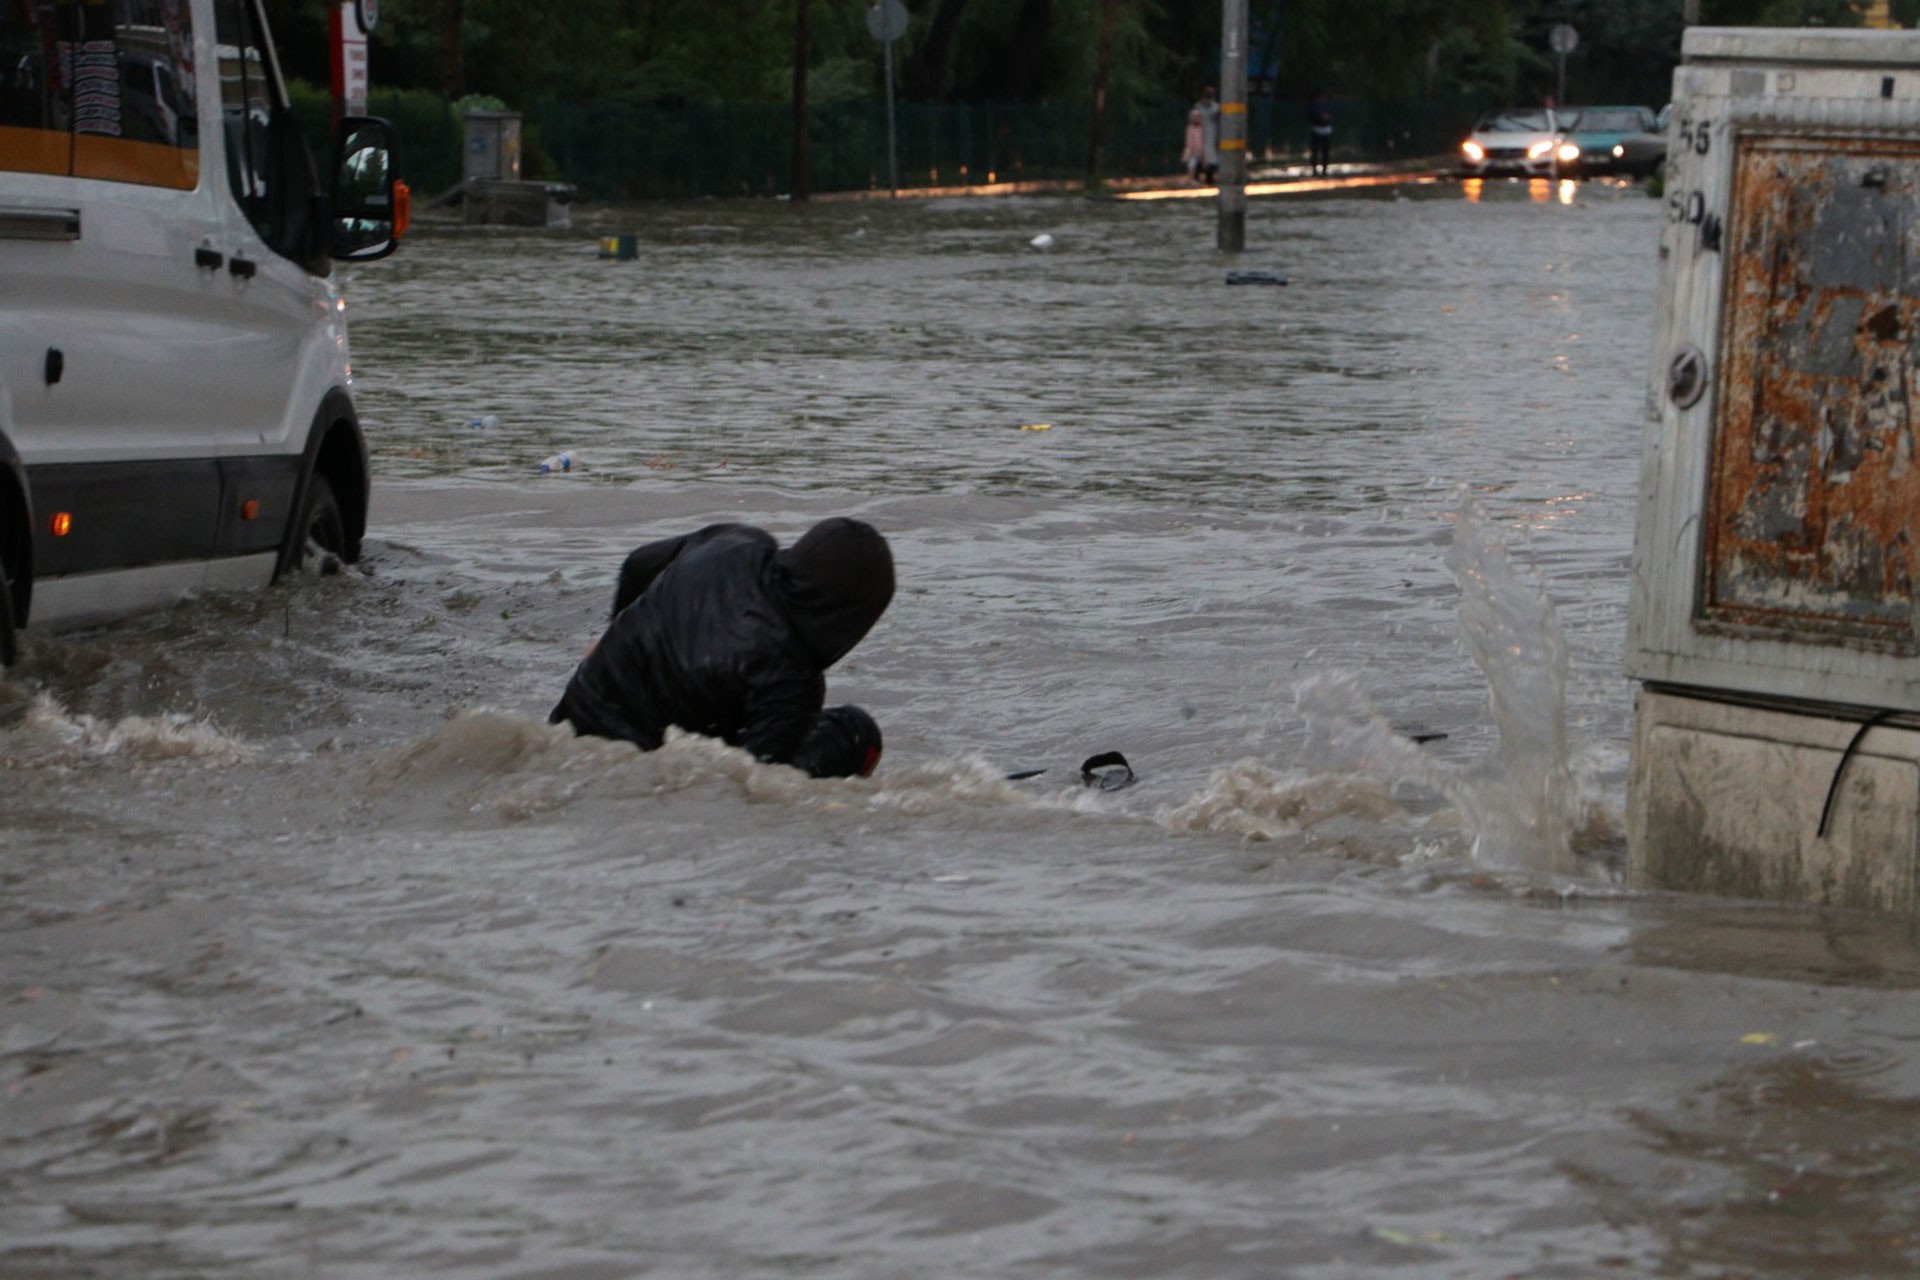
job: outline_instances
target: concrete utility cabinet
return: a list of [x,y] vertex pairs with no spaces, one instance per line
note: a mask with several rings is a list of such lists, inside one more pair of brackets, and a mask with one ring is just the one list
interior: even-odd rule
[[1660,302],[1630,607],[1629,674],[1639,682],[1628,799],[1632,876],[1644,885],[1915,913],[1920,820],[1920,399],[1920,32],[1692,29],[1685,34],[1669,131]]
[[467,113],[463,120],[464,154],[462,178],[466,181],[519,181],[521,177],[521,137],[522,117],[516,113],[474,110]]
[[464,143],[463,180],[459,189],[464,201],[465,223],[562,229],[570,226],[571,186],[522,180],[522,116],[516,112],[469,111],[463,121]]

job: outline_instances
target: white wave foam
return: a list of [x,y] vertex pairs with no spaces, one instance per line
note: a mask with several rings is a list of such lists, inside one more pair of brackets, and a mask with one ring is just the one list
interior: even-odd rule
[[961,808],[988,807],[1023,809],[1052,807],[1048,798],[1020,787],[1007,780],[1003,770],[976,756],[953,760],[941,760],[912,764],[877,775],[877,785],[867,802],[873,809],[921,815]]
[[816,780],[793,768],[762,763],[746,752],[707,737],[670,729],[661,748],[643,753],[629,743],[576,735],[568,726],[552,726],[523,715],[487,709],[459,711],[433,733],[383,757],[375,766],[372,785],[515,822],[558,810],[587,797],[630,800],[705,789],[751,803],[827,809],[852,807],[914,815],[974,807],[1044,807],[1048,801],[1017,788],[983,760],[937,761],[884,769],[873,779]]
[[118,757],[141,765],[186,760],[216,765],[234,765],[257,759],[259,748],[224,733],[208,721],[176,713],[153,717],[133,715],[111,720],[67,711],[44,692],[35,697],[14,732],[29,754],[49,756],[57,763],[71,763],[79,759]]
[[1306,775],[1281,773],[1257,760],[1248,757],[1216,771],[1198,793],[1180,805],[1161,812],[1156,818],[1171,830],[1238,835],[1249,840],[1272,840],[1309,830],[1337,817],[1356,817],[1379,822],[1408,816],[1392,797],[1390,785],[1381,778],[1354,773]]

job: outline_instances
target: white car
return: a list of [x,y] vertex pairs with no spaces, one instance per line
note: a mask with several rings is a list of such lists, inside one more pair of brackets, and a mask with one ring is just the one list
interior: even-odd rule
[[1549,108],[1500,110],[1483,115],[1461,147],[1459,166],[1465,176],[1515,175],[1529,177],[1552,177],[1560,165],[1577,161],[1580,152],[1565,140],[1567,123]]
[[170,601],[201,587],[263,585],[309,556],[310,544],[348,561],[357,557],[369,497],[367,455],[351,399],[344,306],[332,275],[332,260],[384,257],[405,230],[407,191],[394,177],[392,132],[382,120],[342,119],[328,188],[321,187],[289,104],[259,0],[104,0],[83,5],[30,4],[0,20],[0,333],[0,664],[14,659],[16,627],[89,623]]

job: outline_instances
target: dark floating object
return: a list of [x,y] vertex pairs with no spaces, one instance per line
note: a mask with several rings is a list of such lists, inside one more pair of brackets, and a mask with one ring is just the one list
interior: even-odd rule
[[1287,286],[1290,282],[1289,277],[1274,272],[1243,270],[1227,272],[1224,282],[1230,286],[1256,285],[1275,286]]
[[[1079,774],[1084,785],[1108,792],[1122,790],[1134,784],[1138,779],[1124,756],[1115,750],[1094,755],[1082,763]],[[1045,767],[1011,772],[1005,775],[1007,781],[1029,780],[1049,772]]]
[[1136,780],[1136,775],[1123,755],[1115,750],[1098,754],[1083,762],[1081,769],[1081,779],[1085,785],[1104,791],[1117,791],[1133,785]]
[[1446,740],[1449,736],[1448,732],[1429,729],[1423,725],[1408,725],[1406,726],[1395,726],[1395,731],[1417,744],[1423,744],[1436,741]]

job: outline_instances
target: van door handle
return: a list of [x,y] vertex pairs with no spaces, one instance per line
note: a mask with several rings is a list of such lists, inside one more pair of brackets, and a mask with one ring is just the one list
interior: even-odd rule
[[220,268],[224,262],[223,255],[216,251],[206,247],[199,247],[195,249],[194,258],[197,267],[216,270]]
[[244,278],[251,278],[255,276],[258,266],[252,261],[235,256],[228,261],[228,269],[233,277]]
[[38,240],[79,240],[81,236],[81,218],[79,209],[32,208],[7,206],[0,208],[0,238]]

